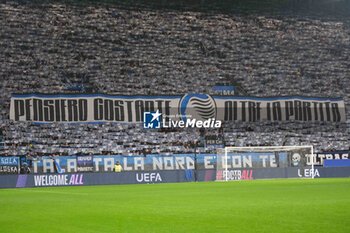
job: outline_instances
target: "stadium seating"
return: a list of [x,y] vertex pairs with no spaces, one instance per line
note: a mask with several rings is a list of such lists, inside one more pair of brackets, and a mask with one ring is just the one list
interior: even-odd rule
[[[88,92],[123,95],[168,95],[192,93],[215,94],[211,86],[239,84],[250,96],[282,96],[293,95],[327,97],[343,97],[347,106],[347,118],[350,119],[350,36],[349,19],[325,18],[321,21],[312,17],[284,15],[273,16],[217,14],[213,15],[197,12],[129,9],[93,4],[84,6],[72,4],[18,4],[12,2],[0,4],[0,98],[1,154],[23,155],[29,152],[44,154],[94,154],[105,153],[130,155],[147,154],[168,154],[193,152],[195,148],[200,153],[212,152],[212,149],[199,146],[203,139],[198,130],[192,129],[168,131],[147,131],[137,124],[124,124],[78,125],[64,124],[36,125],[24,122],[16,123],[9,120],[10,95],[14,93],[83,93]],[[239,123],[235,124],[227,122],[224,127],[224,137],[227,145],[236,146],[259,145],[298,145],[313,144],[317,151],[333,149],[340,150],[349,149],[350,120],[343,124],[258,123],[254,124]]]

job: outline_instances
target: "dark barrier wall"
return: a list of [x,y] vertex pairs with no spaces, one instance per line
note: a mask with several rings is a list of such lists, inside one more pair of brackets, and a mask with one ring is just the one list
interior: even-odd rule
[[[117,173],[108,172],[102,173],[75,173],[53,174],[38,174],[16,175],[6,175],[0,176],[0,188],[7,188],[40,187],[69,186],[105,185],[128,184],[157,183],[189,182],[200,181],[213,181],[223,175],[222,173],[212,169],[213,170],[200,170],[156,171],[125,172]],[[314,172],[314,178],[348,177],[350,177],[350,168],[346,167],[336,168],[317,168],[313,170],[310,168],[303,169],[295,168],[269,168],[241,169],[229,170],[227,175],[229,180],[271,179],[276,178],[310,178]]]
[[[311,167],[299,168],[294,168],[288,167],[290,168],[264,168],[242,169],[229,169],[227,173],[228,180],[239,180],[262,179],[268,179],[291,178],[321,178],[350,177],[350,167],[327,168],[321,167],[316,168],[312,169]],[[219,180],[224,180],[225,175],[224,172],[219,172],[215,174]],[[199,178],[202,179],[202,177]]]
[[54,174],[41,174],[33,175],[35,174],[19,175],[4,175],[0,177],[0,188],[7,188],[38,187],[68,186],[102,185],[128,184],[149,183],[161,183],[186,182],[195,181],[193,170],[187,170],[183,171],[168,171],[146,172],[141,172],[101,173],[84,173]]

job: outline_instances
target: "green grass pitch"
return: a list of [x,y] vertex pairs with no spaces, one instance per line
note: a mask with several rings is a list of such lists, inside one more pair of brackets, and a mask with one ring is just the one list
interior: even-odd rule
[[350,178],[342,179],[316,179],[262,180],[227,182],[176,183],[170,184],[154,184],[132,185],[39,188],[7,189],[0,190],[0,232],[36,232],[87,232],[177,232],[181,233],[188,232],[235,232],[244,233],[251,232],[282,233],[301,232],[323,233],[350,233]]

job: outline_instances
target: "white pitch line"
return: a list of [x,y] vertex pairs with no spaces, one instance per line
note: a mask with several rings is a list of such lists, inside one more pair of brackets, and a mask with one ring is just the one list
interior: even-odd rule
[[37,190],[21,189],[16,189],[14,190],[25,191],[32,192],[45,193],[60,194],[76,195],[81,195],[86,196],[89,194],[85,193],[81,193],[67,192],[50,191],[41,190]]

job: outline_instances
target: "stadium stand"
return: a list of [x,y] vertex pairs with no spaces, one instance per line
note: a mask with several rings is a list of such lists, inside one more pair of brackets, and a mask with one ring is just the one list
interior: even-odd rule
[[[99,93],[125,95],[167,95],[193,93],[215,94],[211,86],[239,84],[250,96],[285,96],[296,95],[316,97],[343,97],[347,106],[347,119],[350,119],[350,22],[350,18],[325,17],[321,20],[313,17],[299,15],[227,14],[212,14],[203,12],[130,8],[99,4],[67,4],[63,3],[21,4],[17,2],[0,3],[0,102],[0,136],[3,155],[24,155],[28,153],[65,155],[94,153],[131,155],[146,154],[166,154],[193,152],[204,153],[213,150],[203,146],[203,135],[196,129],[161,131],[148,131],[136,124],[122,124],[78,125],[64,124],[36,125],[24,122],[16,123],[9,120],[9,107],[11,94],[40,93]],[[223,127],[225,143],[231,146],[264,145],[307,145],[312,143],[318,151],[334,149],[339,150],[349,149],[350,120],[342,124],[256,123],[252,124],[240,123],[234,124],[226,122]]]

